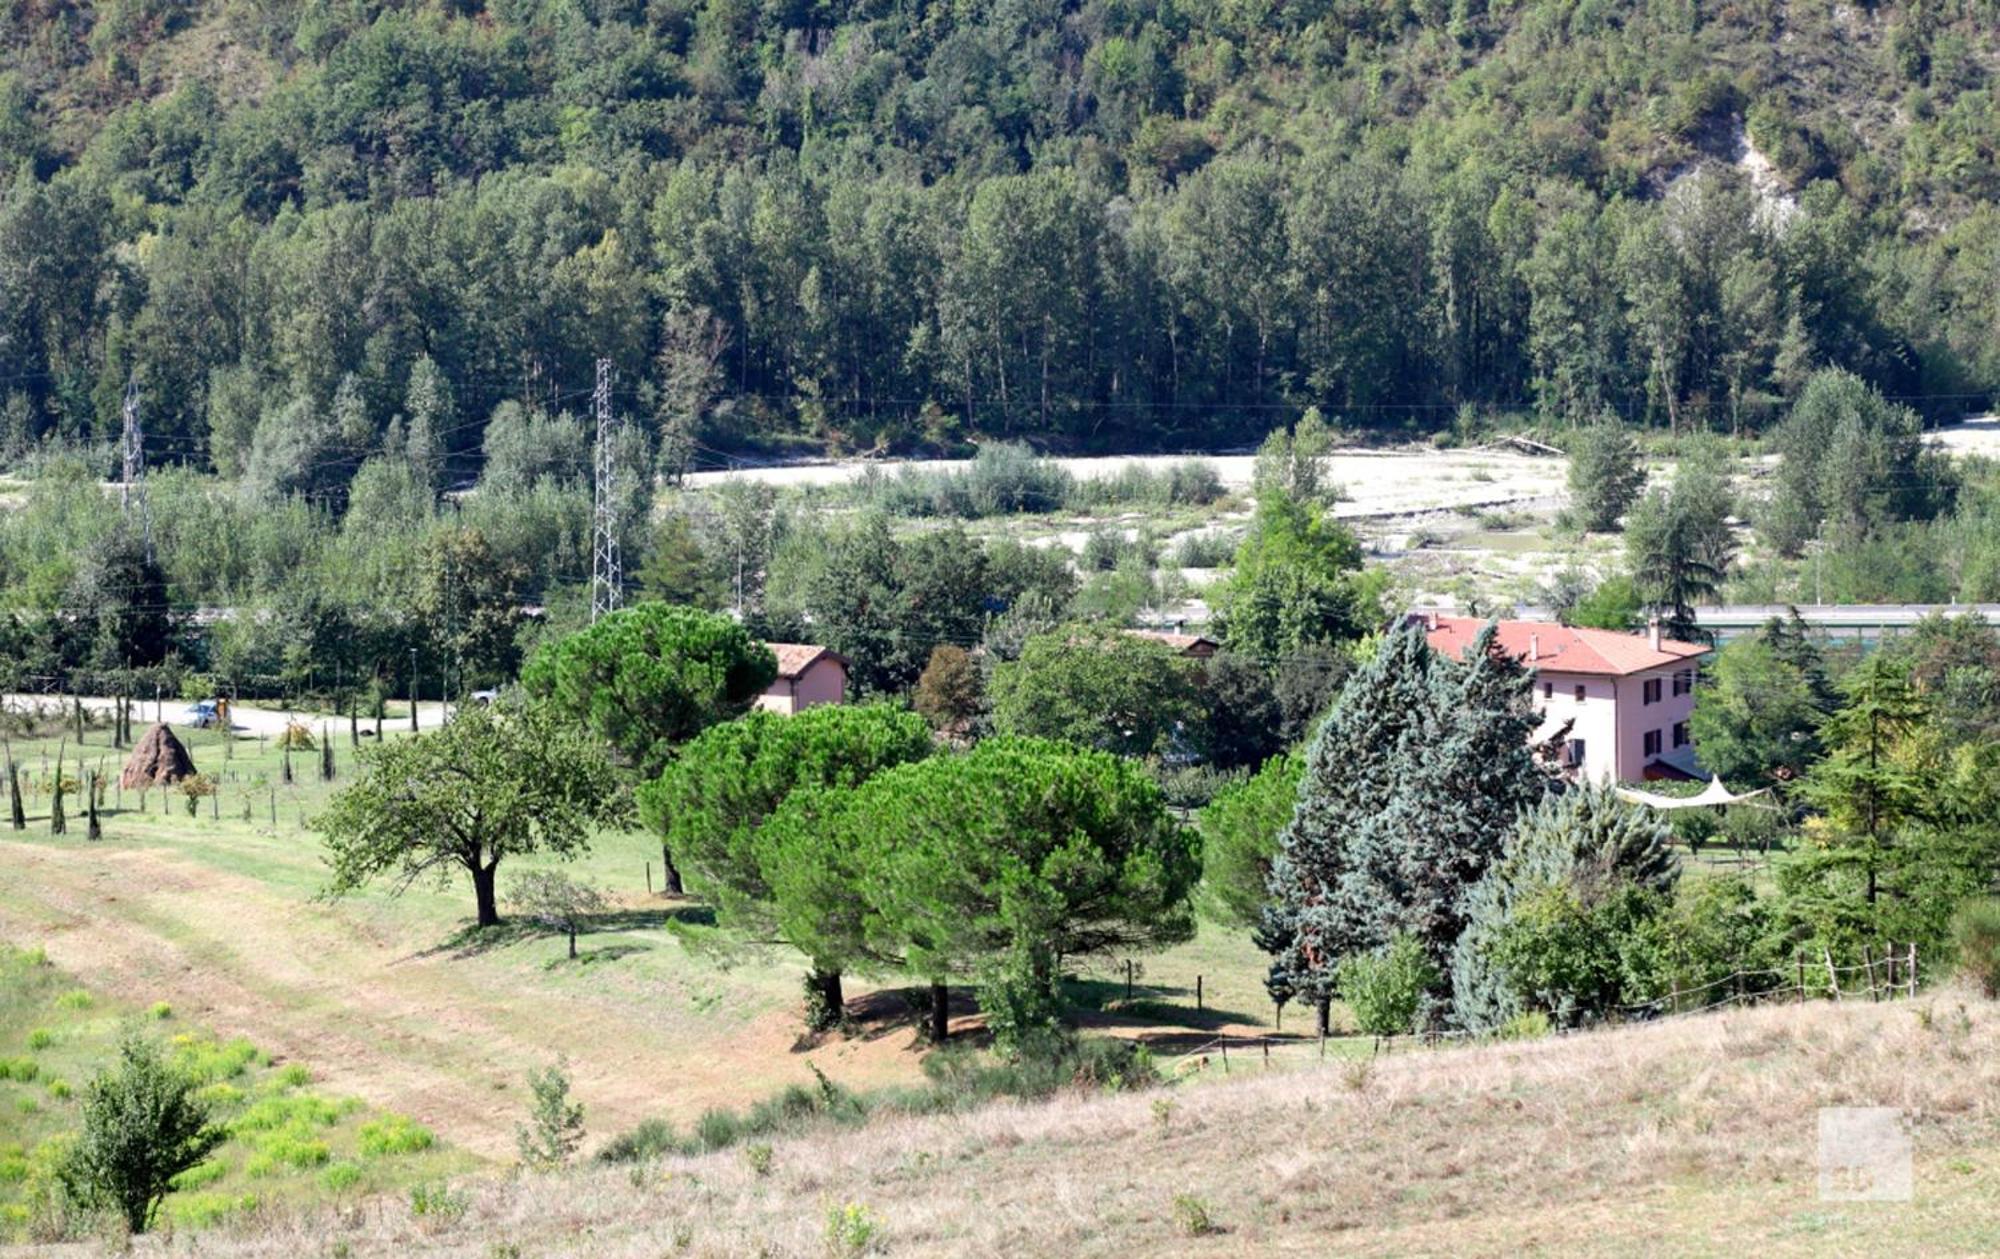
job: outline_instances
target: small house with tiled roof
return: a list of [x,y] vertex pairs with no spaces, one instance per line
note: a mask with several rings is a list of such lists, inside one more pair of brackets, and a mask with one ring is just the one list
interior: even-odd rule
[[1178,655],[1197,660],[1206,660],[1214,656],[1221,647],[1217,641],[1202,635],[1155,629],[1126,629],[1125,633],[1132,636],[1161,642]]
[[848,661],[839,654],[819,645],[772,642],[765,644],[777,657],[778,671],[774,681],[755,702],[757,707],[791,716],[815,705],[844,702],[848,680]]
[[[1535,699],[1544,719],[1535,740],[1545,742],[1568,723],[1563,761],[1581,777],[1601,781],[1633,781],[1690,776],[1697,767],[1688,725],[1693,708],[1696,671],[1707,646],[1664,638],[1656,620],[1642,633],[1628,633],[1533,621],[1499,621],[1496,625],[1497,646],[1535,673]],[[1489,623],[1484,618],[1447,616],[1426,612],[1416,614],[1434,650],[1457,658]]]

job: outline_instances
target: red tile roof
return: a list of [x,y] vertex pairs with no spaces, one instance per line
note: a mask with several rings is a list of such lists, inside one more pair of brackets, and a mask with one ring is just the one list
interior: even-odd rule
[[1213,654],[1221,646],[1216,641],[1205,636],[1151,629],[1127,629],[1123,632],[1130,635],[1158,641],[1183,654]]
[[778,677],[784,679],[795,679],[801,676],[823,657],[831,659],[844,667],[847,663],[844,657],[822,646],[806,644],[769,642],[765,645],[776,655],[778,664]]
[[[1708,646],[1662,638],[1656,650],[1647,634],[1569,627],[1552,622],[1500,621],[1495,630],[1500,648],[1532,668],[1565,673],[1624,676],[1704,655]],[[1442,654],[1459,658],[1488,622],[1480,618],[1419,615],[1431,646]]]

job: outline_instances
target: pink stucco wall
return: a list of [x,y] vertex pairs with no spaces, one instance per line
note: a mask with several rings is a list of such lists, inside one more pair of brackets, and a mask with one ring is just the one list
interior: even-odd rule
[[840,703],[845,699],[846,669],[836,660],[822,656],[795,679],[778,678],[757,700],[758,707],[789,715],[819,704]]
[[[1672,727],[1687,720],[1693,709],[1693,686],[1675,696],[1672,677],[1678,670],[1691,674],[1695,666],[1690,660],[1620,677],[1538,671],[1535,682],[1535,700],[1545,719],[1535,735],[1538,740],[1551,736],[1566,719],[1575,721],[1568,737],[1585,741],[1583,776],[1597,780],[1640,781],[1646,764],[1657,758],[1692,771],[1695,762],[1691,743],[1675,748]],[[1658,729],[1662,747],[1657,757],[1644,754],[1645,733]],[[1660,680],[1660,700],[1649,705],[1643,702],[1646,680]],[[1579,685],[1584,688],[1582,700],[1574,698]]]

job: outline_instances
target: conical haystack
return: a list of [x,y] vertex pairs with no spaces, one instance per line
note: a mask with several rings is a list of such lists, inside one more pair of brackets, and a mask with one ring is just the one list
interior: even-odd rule
[[197,774],[197,769],[188,751],[165,723],[153,725],[138,742],[123,769],[120,781],[123,788],[141,790],[157,785],[169,784]]

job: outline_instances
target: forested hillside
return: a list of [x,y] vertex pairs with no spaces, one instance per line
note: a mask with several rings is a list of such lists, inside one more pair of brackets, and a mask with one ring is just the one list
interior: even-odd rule
[[[405,449],[443,485],[472,478],[495,406],[554,413],[586,402],[596,355],[614,360],[621,408],[648,421],[671,466],[698,450],[801,440],[854,450],[1018,435],[1069,447],[1181,447],[1247,440],[1311,403],[1355,426],[1436,429],[1466,404],[1563,420],[1611,407],[1638,421],[1751,427],[1769,420],[1815,365],[1840,364],[1936,415],[1979,405],[2000,382],[1996,5],[1990,0],[1882,4],[1423,0],[763,1],[466,0],[418,7],[351,0],[8,0],[0,30],[0,415],[14,456],[46,438],[109,444],[129,378],[143,390],[150,458],[247,475],[267,490],[335,496],[368,453]],[[1744,178],[1743,126],[1769,174]]]

